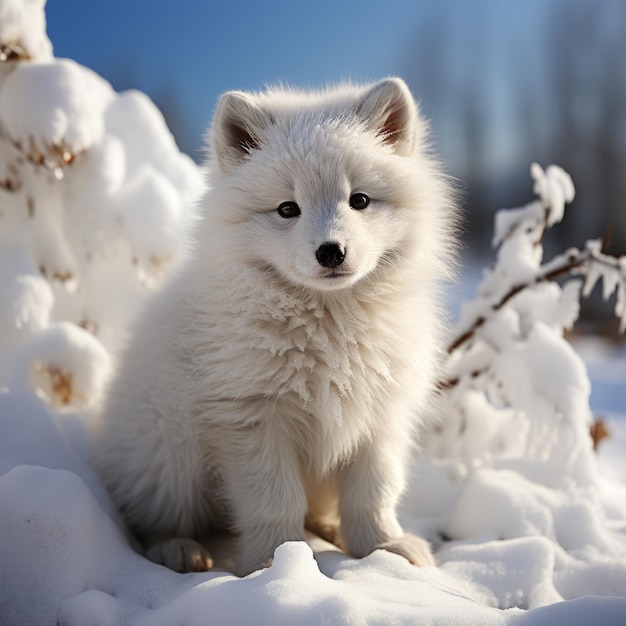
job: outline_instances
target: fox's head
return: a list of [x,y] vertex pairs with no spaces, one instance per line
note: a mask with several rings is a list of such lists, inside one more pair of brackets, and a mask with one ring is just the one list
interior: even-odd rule
[[219,208],[213,229],[235,227],[239,257],[275,272],[296,285],[327,292],[348,287],[367,277],[390,269],[429,243],[437,203],[446,204],[445,191],[432,160],[425,156],[425,125],[403,80],[390,78],[366,87],[345,85],[329,91],[311,93],[277,90],[256,94],[229,92],[220,98],[212,128],[212,184]]

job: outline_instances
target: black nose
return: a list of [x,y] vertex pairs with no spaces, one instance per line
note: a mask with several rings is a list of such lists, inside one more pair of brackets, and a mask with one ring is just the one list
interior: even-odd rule
[[320,265],[324,267],[331,268],[336,267],[342,263],[345,257],[345,250],[339,244],[332,242],[328,242],[321,245],[316,252],[316,257]]

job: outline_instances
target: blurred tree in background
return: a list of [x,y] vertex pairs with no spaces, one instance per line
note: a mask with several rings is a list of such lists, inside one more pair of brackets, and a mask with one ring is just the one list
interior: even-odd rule
[[576,182],[577,196],[569,221],[554,244],[560,246],[579,243],[589,236],[603,236],[610,224],[614,227],[612,251],[626,251],[626,1],[548,0],[542,6],[541,20],[534,14],[535,22],[516,30],[506,27],[509,21],[529,19],[516,3],[483,1],[469,3],[443,2],[433,6],[416,29],[413,51],[408,55],[405,74],[432,123],[437,149],[464,187],[471,250],[487,250],[492,214],[497,207],[518,205],[528,194],[528,166],[530,162],[557,163],[570,172]]

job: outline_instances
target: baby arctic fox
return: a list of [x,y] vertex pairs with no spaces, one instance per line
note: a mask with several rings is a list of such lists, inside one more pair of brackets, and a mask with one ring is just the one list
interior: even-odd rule
[[350,555],[360,558],[380,548],[400,554],[416,565],[434,564],[427,542],[402,530],[394,511],[405,484],[407,459],[416,430],[423,423],[438,372],[441,328],[437,282],[450,274],[454,205],[444,177],[425,149],[425,125],[403,80],[392,78],[367,86],[346,85],[311,93],[280,89],[254,94],[230,92],[220,98],[212,128],[207,191],[202,201],[200,219],[184,264],[145,308],[114,378],[95,435],[95,463],[115,501],[151,559],[179,571],[208,569],[213,562],[202,540],[225,529],[236,535],[236,572],[244,575],[268,563],[279,543],[304,538],[305,527],[337,543]]

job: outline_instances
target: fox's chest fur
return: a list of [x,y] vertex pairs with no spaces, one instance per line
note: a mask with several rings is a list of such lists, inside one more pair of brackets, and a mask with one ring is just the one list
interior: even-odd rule
[[[406,373],[408,353],[401,344],[412,339],[395,327],[393,310],[388,311],[389,319],[379,314],[381,294],[357,292],[323,297],[293,288],[282,282],[260,281],[258,272],[237,270],[218,273],[204,297],[196,291],[188,297],[181,321],[184,329],[180,349],[188,363],[193,389],[190,394],[195,400],[198,423],[209,429],[215,425],[253,427],[261,420],[280,420],[282,428],[292,432],[292,440],[306,452],[306,462],[323,474],[331,466],[346,460],[359,444],[373,436],[382,418],[381,407],[389,405],[394,388],[403,381],[397,380],[398,372]],[[214,407],[231,402],[261,404],[274,408],[264,411],[229,411],[223,415]]]

